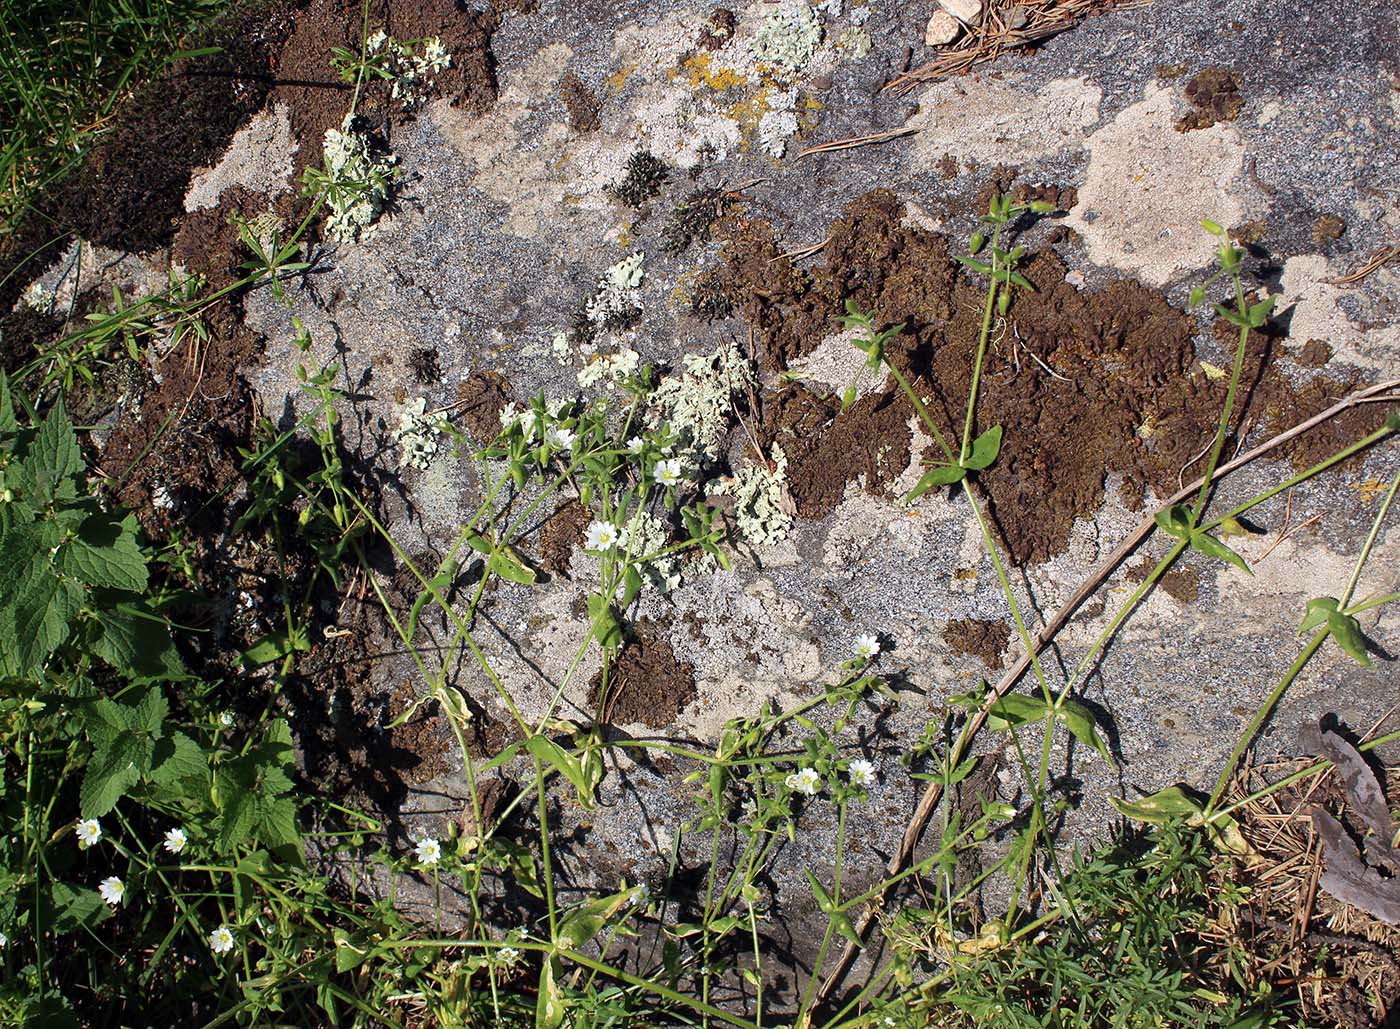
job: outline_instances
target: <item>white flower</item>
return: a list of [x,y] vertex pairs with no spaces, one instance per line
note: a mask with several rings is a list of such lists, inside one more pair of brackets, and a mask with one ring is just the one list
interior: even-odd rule
[[8,943],[8,937],[2,932],[0,932],[0,949],[4,949]]
[[645,905],[649,900],[651,895],[649,887],[645,883],[636,885],[631,891],[630,902],[635,905]]
[[658,461],[654,469],[654,475],[657,482],[661,485],[667,487],[674,487],[679,483],[681,475],[681,462],[677,457]]
[[868,787],[874,785],[877,778],[874,766],[869,760],[858,759],[851,762],[848,767],[848,773],[852,783],[859,787]]
[[586,532],[585,549],[592,551],[612,550],[620,541],[620,533],[617,526],[609,522],[593,521]]
[[545,439],[547,444],[553,448],[561,450],[571,449],[577,437],[574,431],[556,426],[551,426],[546,433]]
[[225,728],[232,727],[234,723],[234,717],[231,711],[224,710],[218,717],[219,724]]
[[222,925],[209,934],[208,940],[211,950],[215,955],[226,953],[233,948],[235,941],[233,933],[227,926]]
[[803,768],[796,772],[788,775],[785,780],[787,787],[808,796],[814,796],[819,790],[821,786],[821,780],[816,770],[812,768]]
[[183,851],[188,841],[186,833],[181,828],[174,828],[166,832],[163,846],[165,850],[172,854],[178,854]]
[[424,837],[415,848],[415,854],[420,864],[427,866],[437,865],[441,858],[441,845],[437,839],[430,837]]
[[626,446],[627,450],[633,455],[637,455],[641,454],[645,447],[645,441],[639,436],[635,436],[627,441]]
[[107,903],[114,906],[121,902],[125,893],[125,886],[120,877],[112,876],[101,881],[99,885],[99,893],[102,899]]
[[97,819],[87,819],[77,823],[75,831],[80,849],[85,850],[94,845],[99,841],[102,835],[102,829]]
[[514,963],[519,957],[519,951],[514,947],[506,946],[499,949],[497,953],[499,959],[502,965],[508,966]]
[[869,660],[876,656],[880,650],[880,643],[874,635],[865,634],[857,637],[855,641],[855,653],[858,658]]

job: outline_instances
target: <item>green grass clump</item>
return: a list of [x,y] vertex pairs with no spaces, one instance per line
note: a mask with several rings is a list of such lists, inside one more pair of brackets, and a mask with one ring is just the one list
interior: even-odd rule
[[0,0],[0,124],[7,126],[0,143],[0,243],[7,237],[36,195],[73,168],[112,115],[119,101],[140,81],[182,56],[184,34],[228,8],[227,0],[91,0],[79,5],[55,0]]

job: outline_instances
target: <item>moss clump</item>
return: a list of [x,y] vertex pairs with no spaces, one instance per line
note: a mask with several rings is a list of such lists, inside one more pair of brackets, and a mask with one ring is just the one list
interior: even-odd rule
[[669,175],[669,170],[665,163],[648,151],[638,150],[629,158],[624,178],[611,188],[611,194],[624,204],[636,208],[640,207],[659,194]]
[[719,320],[730,317],[734,310],[734,301],[718,275],[714,271],[703,273],[696,281],[690,303],[691,313],[707,322]]
[[436,351],[430,348],[419,348],[412,351],[409,357],[409,367],[416,382],[421,385],[429,385],[441,382],[442,376],[438,355]]
[[712,225],[723,211],[723,192],[713,187],[693,191],[672,212],[662,230],[662,245],[665,252],[677,255],[685,250],[697,239],[708,235]]

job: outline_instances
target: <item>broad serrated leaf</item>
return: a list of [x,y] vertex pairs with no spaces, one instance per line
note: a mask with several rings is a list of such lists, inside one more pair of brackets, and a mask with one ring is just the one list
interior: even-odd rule
[[108,747],[93,755],[86,766],[79,793],[80,812],[83,818],[99,818],[112,810],[120,798],[139,781],[143,771],[149,767],[152,745],[128,733],[123,733]]
[[1241,556],[1228,546],[1214,537],[1203,531],[1193,532],[1190,538],[1191,548],[1204,555],[1224,561],[1238,568],[1247,574],[1253,574]]
[[1364,640],[1358,621],[1352,616],[1347,615],[1340,611],[1332,611],[1327,618],[1328,627],[1331,634],[1345,653],[1365,667],[1370,668],[1371,662],[1366,650]]
[[231,854],[235,847],[247,840],[257,816],[257,796],[234,777],[220,773],[217,777],[221,807],[217,847],[220,854]]
[[25,459],[45,493],[53,497],[70,499],[77,496],[79,483],[86,469],[75,433],[60,399],[40,424]]
[[110,912],[97,891],[59,881],[49,883],[42,891],[42,909],[38,918],[46,931],[61,934],[85,925],[91,927],[109,916]]
[[13,400],[9,386],[8,375],[0,368],[0,433],[13,433],[18,431],[18,425],[15,415],[13,404]]
[[63,567],[66,572],[87,585],[139,593],[145,590],[147,583],[147,562],[138,545],[135,534],[127,524],[104,515],[87,517],[80,525],[77,538],[70,540],[61,550]]
[[259,815],[254,830],[256,836],[260,843],[277,850],[288,849],[300,850],[301,836],[296,824],[297,805],[293,799],[288,797],[279,797],[263,801],[259,806]]
[[163,724],[169,710],[168,703],[162,691],[156,686],[148,690],[131,710],[130,723],[133,729],[147,733],[154,737],[162,735]]
[[202,748],[188,736],[177,731],[158,741],[153,752],[150,779],[156,785],[166,787],[185,781],[207,782],[209,771],[208,759]]
[[917,499],[930,489],[938,486],[949,485],[962,481],[966,475],[966,469],[958,465],[941,465],[927,471],[905,497],[904,501],[908,503]]
[[0,643],[11,646],[10,656],[20,675],[34,676],[39,673],[50,654],[69,637],[73,620],[82,606],[85,594],[79,585],[56,574],[50,563],[47,550],[32,554],[20,568],[13,583],[10,609],[0,612],[0,621],[9,623],[5,629],[0,629]]
[[1105,742],[1100,735],[1091,711],[1085,705],[1069,700],[1064,700],[1058,705],[1056,717],[1081,743],[1093,749],[1111,766],[1114,762]]
[[102,632],[91,642],[93,652],[112,667],[133,679],[150,678],[174,678],[183,674],[183,668],[170,636],[166,622],[149,609],[143,602],[123,603],[95,612]]
[[1001,426],[997,425],[979,435],[972,443],[971,452],[963,465],[964,469],[983,470],[994,462],[1000,451],[1003,431]]

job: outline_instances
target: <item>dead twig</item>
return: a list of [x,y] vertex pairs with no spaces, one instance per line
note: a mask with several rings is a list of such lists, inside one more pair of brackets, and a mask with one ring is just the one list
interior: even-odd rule
[[813,154],[857,148],[857,147],[885,142],[897,138],[914,134],[921,130],[916,127],[904,127],[889,131],[827,142],[803,149],[795,157],[800,159]]
[[[1188,499],[1205,483],[1202,477],[1169,498],[1138,525],[1083,583],[1034,637],[1032,650],[1022,654],[990,692],[977,712],[971,715],[962,738],[970,743],[985,723],[993,706],[1012,689],[1031,666],[1032,654],[1038,656],[1054,639],[1077,610],[1148,536],[1156,525],[1156,514]],[[1367,399],[1400,387],[1400,378],[1377,384],[1344,399],[1326,410],[1283,432],[1217,468],[1212,481],[1248,464]],[[942,796],[943,785],[932,780],[926,788],[907,826],[898,849],[886,866],[887,876],[894,877],[905,867]],[[861,948],[850,941],[817,993],[816,1002],[822,1003],[844,976]],[[874,897],[854,926],[857,936],[864,939],[883,900],[883,893]],[[955,763],[965,755],[960,753],[950,759]]]
[[829,236],[816,243],[780,254],[770,259],[770,263],[783,259],[800,260],[817,252],[824,248],[830,240]]
[[1359,282],[1386,264],[1400,257],[1400,242],[1390,246],[1382,248],[1374,253],[1371,257],[1356,270],[1342,277],[1321,280],[1327,284],[1340,286],[1353,284]]

